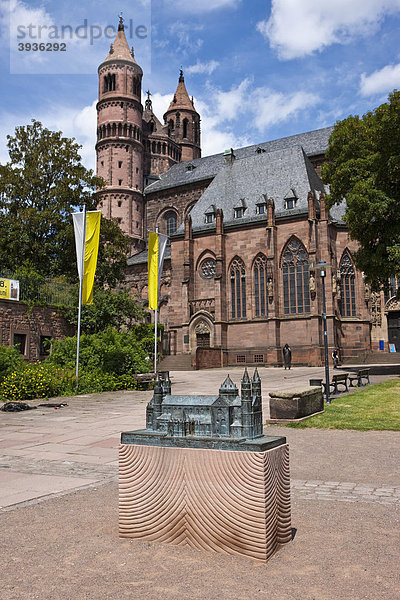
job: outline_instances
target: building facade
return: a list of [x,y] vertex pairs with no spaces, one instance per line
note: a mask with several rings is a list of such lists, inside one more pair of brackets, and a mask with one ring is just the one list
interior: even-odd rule
[[[327,263],[325,283],[328,338],[331,349],[338,348],[341,359],[362,358],[383,345],[387,352],[390,330],[394,331],[399,307],[394,295],[372,294],[353,262],[357,244],[350,238],[343,219],[344,207],[335,207],[328,212],[325,201],[326,189],[319,176],[332,128],[326,128],[201,158],[200,141],[200,117],[187,93],[182,71],[179,78],[178,88],[161,124],[153,112],[149,93],[143,111],[139,95],[128,90],[128,79],[136,78],[140,87],[141,69],[135,62],[121,26],[112,50],[100,67],[98,170],[107,180],[107,188],[101,192],[100,205],[105,215],[119,218],[123,230],[131,235],[133,252],[128,260],[127,281],[133,292],[146,303],[148,296],[146,230],[157,230],[170,236],[160,288],[160,322],[166,326],[168,353],[188,355],[198,367],[231,364],[282,364],[282,348],[287,343],[292,347],[293,364],[318,365],[323,363],[324,351],[322,284],[318,264]],[[130,125],[138,127],[132,141],[120,139]],[[105,91],[109,76],[116,74],[115,89]],[[125,173],[116,187],[114,171]],[[115,107],[117,116],[107,113],[106,104]],[[128,117],[124,117],[126,102],[132,107]],[[131,158],[125,164],[123,151]]]

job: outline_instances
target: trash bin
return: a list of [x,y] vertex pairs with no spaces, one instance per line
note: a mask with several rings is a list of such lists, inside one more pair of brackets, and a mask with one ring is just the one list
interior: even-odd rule
[[312,386],[321,386],[321,388],[323,384],[322,383],[323,380],[321,379],[310,379],[309,381],[309,385]]

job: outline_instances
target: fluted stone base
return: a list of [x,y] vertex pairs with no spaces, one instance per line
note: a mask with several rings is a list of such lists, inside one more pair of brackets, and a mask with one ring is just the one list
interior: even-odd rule
[[120,460],[119,527],[120,537],[139,539],[177,545],[187,545],[193,548],[241,556],[266,561],[280,545],[291,541],[289,457],[288,445],[284,444],[263,452],[217,450],[120,444]]

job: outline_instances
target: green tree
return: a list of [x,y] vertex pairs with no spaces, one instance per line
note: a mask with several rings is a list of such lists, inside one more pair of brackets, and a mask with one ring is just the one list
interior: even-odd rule
[[[8,136],[9,163],[0,166],[0,263],[4,269],[15,270],[26,260],[40,275],[50,277],[65,274],[75,281],[77,276],[74,236],[71,214],[86,204],[87,210],[94,210],[96,206],[95,190],[104,186],[104,181],[82,165],[79,151],[81,147],[72,139],[65,138],[61,132],[54,132],[44,128],[40,122],[34,120],[29,125],[17,127],[14,136]],[[97,282],[113,286],[123,279],[123,270],[129,248],[129,242],[115,222],[102,219]]]
[[326,197],[329,206],[346,201],[347,208],[344,219],[349,229],[350,236],[359,242],[360,246],[355,256],[357,267],[366,274],[367,279],[374,284],[386,284],[389,276],[400,273],[400,93],[395,91],[389,95],[388,101],[362,117],[350,116],[346,119],[337,123],[331,136],[326,156],[328,160],[322,167],[322,176],[324,181],[330,184],[330,194]]
[[[93,296],[93,305],[82,306],[81,326],[82,332],[89,334],[93,334],[101,332],[111,327],[120,332],[125,330],[130,331],[136,322],[143,320],[145,313],[144,308],[131,295],[127,290],[123,290],[113,291],[109,289],[104,289],[100,287],[96,287]],[[78,317],[76,308],[65,311],[65,318],[72,324],[77,326]],[[76,306],[78,305],[78,293],[76,299]]]

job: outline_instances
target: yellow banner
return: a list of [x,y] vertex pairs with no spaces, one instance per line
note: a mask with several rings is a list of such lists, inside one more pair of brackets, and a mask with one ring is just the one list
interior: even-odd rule
[[101,211],[90,211],[86,213],[86,228],[85,247],[84,270],[83,282],[82,303],[84,305],[88,305],[93,304],[93,287],[98,255],[101,215]]
[[149,309],[158,310],[158,283],[159,275],[158,277],[159,254],[159,236],[157,233],[149,232],[148,259],[148,282],[149,304]]

